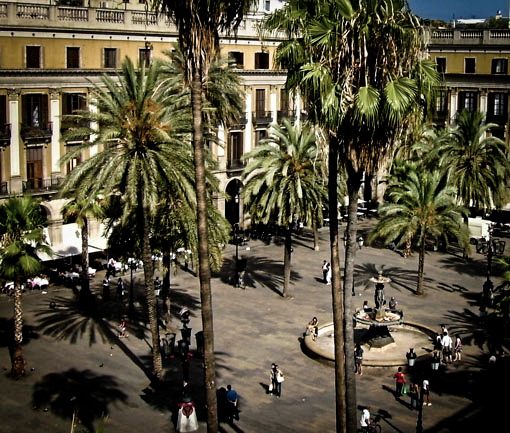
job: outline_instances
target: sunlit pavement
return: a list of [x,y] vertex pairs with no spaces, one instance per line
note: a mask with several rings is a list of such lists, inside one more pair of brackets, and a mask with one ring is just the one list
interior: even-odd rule
[[[305,235],[294,239],[292,261],[292,299],[283,299],[280,295],[283,282],[283,244],[252,241],[239,249],[239,254],[248,259],[246,290],[235,288],[228,283],[233,271],[234,246],[230,245],[226,248],[224,269],[212,280],[214,314],[217,388],[231,384],[240,396],[240,419],[233,426],[222,423],[221,430],[228,432],[333,432],[335,424],[334,370],[331,366],[310,358],[302,351],[301,340],[306,323],[315,315],[322,323],[332,321],[331,288],[321,282],[321,263],[329,257],[327,229],[321,229],[321,251],[313,252],[313,238]],[[129,337],[121,340],[115,337],[116,327],[123,311],[115,301],[104,311],[100,298],[103,273],[98,273],[93,284],[101,311],[85,324],[80,315],[70,313],[66,299],[72,299],[71,289],[50,287],[47,295],[32,291],[24,296],[26,335],[24,350],[30,372],[26,378],[15,382],[3,375],[0,379],[2,390],[2,432],[68,431],[72,421],[60,415],[68,394],[54,389],[62,385],[79,387],[79,398],[83,400],[94,391],[94,400],[105,403],[109,413],[104,432],[173,432],[182,375],[179,361],[175,359],[165,362],[167,378],[164,390],[153,391],[147,388],[149,381],[142,368],[150,369],[149,334],[144,335],[131,322],[128,326]],[[407,319],[437,329],[444,323],[452,329],[479,315],[476,301],[486,274],[486,259],[475,253],[471,262],[466,262],[451,253],[430,252],[425,259],[426,284],[424,297],[417,297],[413,292],[416,286],[417,254],[407,259],[387,249],[364,247],[357,254],[354,306],[360,308],[365,299],[373,304],[373,283],[367,281],[381,269],[393,282],[385,287],[386,297],[395,296]],[[423,409],[423,425],[426,432],[459,431],[452,427],[478,410],[467,396],[463,396],[455,382],[455,376],[487,368],[478,348],[465,343],[463,362],[449,365],[434,376],[428,365],[422,368],[431,385],[431,406]],[[415,432],[417,413],[408,408],[409,398],[398,400],[393,397],[393,369],[366,369],[357,378],[357,400],[359,406],[370,404],[372,413],[381,412],[385,417],[381,422],[384,431]],[[194,335],[201,327],[199,284],[194,275],[180,269],[172,277],[172,311],[176,312],[185,306],[191,310],[192,349],[196,349]],[[197,405],[201,433],[206,431],[200,358],[196,357],[191,361],[190,389]],[[285,375],[281,400],[266,394],[271,362],[278,362]],[[0,319],[3,331],[12,313],[12,298],[0,295]],[[62,399],[43,407],[34,407],[35,391],[60,395]],[[4,332],[0,354],[0,364],[6,373],[11,365]],[[50,311],[49,301],[56,298],[57,307],[44,322],[44,312]],[[371,221],[361,222],[361,231],[368,231]],[[86,388],[86,383],[103,383],[92,390]],[[181,323],[175,316],[172,325],[178,329]],[[430,349],[416,347],[419,356]],[[141,281],[142,273],[136,273],[136,284]],[[123,277],[129,288],[129,273]]]

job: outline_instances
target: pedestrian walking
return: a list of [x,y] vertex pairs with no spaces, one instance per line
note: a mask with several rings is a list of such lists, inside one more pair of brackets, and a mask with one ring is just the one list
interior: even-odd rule
[[103,301],[109,301],[110,297],[110,281],[109,276],[106,276],[103,281]]
[[284,376],[282,371],[279,366],[275,363],[274,362],[271,366],[271,373],[270,371],[271,377],[271,382],[270,391],[278,398],[282,397],[281,396],[282,384],[284,380]]
[[417,383],[412,383],[414,384],[411,384],[410,388],[407,394],[409,395],[410,399],[410,409],[413,410],[418,408],[419,394],[419,387]]
[[393,375],[396,385],[396,395],[397,397],[401,397],[403,393],[402,393],[404,385],[405,385],[405,376],[402,370],[402,367],[398,367],[398,371]]
[[233,422],[234,419],[239,420],[238,400],[238,396],[237,392],[233,389],[230,384],[227,387],[226,399],[227,401],[227,416],[229,422]]
[[125,317],[123,317],[119,325],[119,338],[121,338],[128,337],[127,330],[127,321]]
[[363,375],[362,374],[363,353],[364,352],[362,348],[359,344],[356,344],[354,351],[355,363],[355,374]]
[[398,302],[394,296],[392,296],[388,304],[389,309],[391,310],[395,310],[398,304]]
[[326,282],[327,285],[331,285],[332,277],[332,271],[331,266],[328,262],[327,267]]
[[118,299],[122,301],[124,293],[124,283],[122,279],[122,278],[119,277],[117,281],[117,295]]
[[454,357],[453,361],[455,362],[457,361],[461,361],[462,357],[462,352],[463,348],[462,345],[462,341],[459,335],[457,335],[455,339],[454,350]]
[[429,381],[426,379],[424,379],[422,385],[422,393],[424,401],[423,402],[423,406],[430,406],[432,405],[430,401],[430,388]]
[[443,356],[443,363],[451,363],[452,361],[452,349],[453,343],[451,337],[449,336],[447,331],[445,330],[442,337],[441,341]]
[[329,264],[325,259],[323,262],[322,269],[323,283],[327,284],[327,277]]

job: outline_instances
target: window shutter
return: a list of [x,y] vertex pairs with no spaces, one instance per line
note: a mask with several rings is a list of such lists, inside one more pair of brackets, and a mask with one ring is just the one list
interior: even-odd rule
[[48,112],[48,95],[41,95],[40,97],[41,107],[40,111],[39,120],[41,128],[45,129],[48,128],[49,119]]

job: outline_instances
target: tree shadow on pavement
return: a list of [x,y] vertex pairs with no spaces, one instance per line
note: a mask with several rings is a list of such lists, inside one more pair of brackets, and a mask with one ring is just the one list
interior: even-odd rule
[[[14,346],[14,323],[13,319],[0,318],[0,347],[7,347],[9,351],[10,356],[12,357]],[[30,325],[24,324],[22,329],[23,339],[22,343],[24,346],[30,343],[31,340],[38,339],[39,335],[35,327]]]
[[449,311],[445,317],[450,321],[449,331],[451,335],[461,334],[463,344],[475,344],[478,348],[495,354],[510,349],[510,322],[495,312],[485,316],[481,316],[469,309],[465,308],[462,312],[454,311]]
[[[354,272],[354,276],[355,286],[361,290],[373,290],[375,283],[369,280],[372,278],[376,278],[381,270],[384,277],[388,277],[392,280],[388,284],[397,291],[406,290],[412,293],[416,293],[417,275],[417,271],[410,271],[410,270],[398,267],[377,266],[371,262],[359,265],[355,265]],[[424,281],[425,290],[432,288],[432,284],[434,280],[425,276]]]
[[[168,411],[172,414],[171,419],[175,426],[177,420],[178,404],[182,402],[183,394],[183,378],[181,364],[181,358],[177,355],[167,362],[164,379],[158,383],[154,383],[142,390],[140,398],[152,407],[162,412]],[[204,371],[203,362],[203,358],[195,351],[191,351],[193,356],[190,361],[189,382],[186,388],[186,394],[190,396],[195,405],[198,421],[206,421],[207,417],[203,375]],[[215,352],[216,372],[217,382],[222,378],[222,370],[233,370],[227,360],[230,359],[230,354],[223,352]],[[146,362],[152,362],[150,355]]]
[[[275,293],[281,296],[283,295],[283,286],[284,280],[283,273],[284,269],[283,262],[276,261],[272,258],[249,256],[247,262],[247,267],[245,277],[245,288],[255,288],[260,285],[268,288]],[[222,282],[229,285],[233,284],[235,268],[234,259],[225,259],[222,269],[219,276]],[[302,278],[299,273],[291,269],[290,279],[291,283],[298,281]]]
[[469,260],[459,259],[458,257],[450,256],[442,256],[439,261],[441,267],[449,270],[453,270],[460,274],[463,274],[471,276],[482,276],[486,274],[487,270],[487,263],[479,260]]
[[93,421],[108,413],[108,405],[127,402],[127,395],[119,389],[119,384],[113,376],[99,375],[89,370],[80,370],[71,369],[64,372],[47,374],[38,382],[34,386],[33,390],[32,403],[35,409],[48,408],[55,414],[64,419],[72,420],[74,414],[88,430],[93,431]]
[[[74,344],[86,337],[90,346],[99,342],[118,346],[127,357],[144,372],[147,377],[152,380],[152,363],[145,363],[134,353],[127,346],[118,336],[119,335],[117,322],[123,311],[121,305],[113,302],[96,302],[85,307],[75,298],[54,297],[53,301],[57,304],[55,308],[36,312],[37,324],[37,329],[45,335]],[[128,328],[130,336],[143,339],[146,335],[147,329],[141,322],[129,321]]]

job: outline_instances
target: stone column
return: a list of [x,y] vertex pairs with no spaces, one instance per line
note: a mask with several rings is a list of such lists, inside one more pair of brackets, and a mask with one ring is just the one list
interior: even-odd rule
[[23,189],[22,185],[21,172],[20,147],[20,129],[19,106],[19,99],[20,91],[17,89],[8,90],[9,108],[9,122],[11,126],[10,153],[10,178],[9,193],[14,194],[21,193]]
[[277,122],[277,88],[275,85],[271,85],[270,88],[270,108],[272,119],[272,124],[276,124]]
[[301,120],[301,101],[300,94],[301,93],[297,92],[296,93],[293,99],[294,99],[294,108],[296,115],[296,125],[299,125]]
[[[97,154],[98,150],[97,145],[94,145],[89,148],[89,157],[91,157]],[[93,104],[89,104],[89,111],[92,113],[97,113],[97,106]],[[90,126],[92,130],[96,130],[97,126],[97,122],[92,122]],[[93,142],[95,138],[95,134],[91,134],[90,141]],[[92,100],[91,100],[90,102],[96,102]]]
[[61,92],[56,89],[50,89],[50,120],[52,123],[51,152],[51,179],[62,177],[59,161],[61,157],[60,146],[60,127],[61,123],[60,110],[60,102]]
[[452,89],[450,96],[450,124],[452,127],[455,126],[455,121],[458,109],[458,92],[456,89]]
[[245,130],[244,139],[244,153],[249,153],[252,149],[252,133],[253,129],[252,106],[252,87],[246,87],[246,94],[245,92],[246,100],[246,116],[247,122]]
[[485,90],[481,92],[480,97],[480,106],[479,111],[485,113],[483,114],[487,115],[488,105],[488,99],[487,90]]

